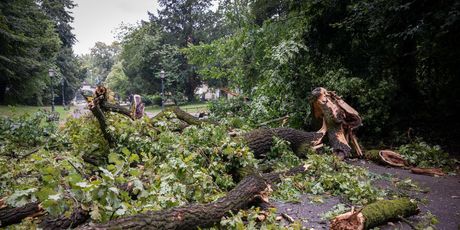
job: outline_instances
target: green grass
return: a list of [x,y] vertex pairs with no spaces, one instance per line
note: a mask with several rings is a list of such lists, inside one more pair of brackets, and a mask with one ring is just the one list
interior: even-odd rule
[[[190,103],[192,104],[187,104],[179,106],[181,109],[189,113],[201,112],[208,111],[209,109],[209,103]],[[157,106],[149,106],[145,108],[146,113],[147,112],[154,113],[158,113],[161,111],[161,107]]]
[[[27,113],[31,114],[41,109],[45,109],[46,110],[51,111],[51,106],[26,106],[22,105],[14,106],[10,106],[0,105],[0,116],[6,116],[8,117]],[[192,104],[187,104],[179,106],[180,108],[189,113],[193,113],[197,112],[208,111],[209,109],[209,103],[190,103]],[[71,106],[69,110],[64,110],[63,106],[55,106],[55,110],[59,113],[61,122],[72,113],[75,108]],[[161,107],[157,106],[148,106],[144,111],[155,114],[161,112]]]
[[[0,105],[0,116],[7,116],[7,117],[24,114],[27,113],[31,114],[38,111],[38,110],[43,109],[50,111],[51,111],[51,106],[26,106],[22,105],[14,106],[8,106]],[[64,110],[63,106],[55,106],[55,111],[59,113],[60,117],[61,120],[65,118],[70,114],[73,112],[74,107],[70,107],[70,109],[68,110]]]

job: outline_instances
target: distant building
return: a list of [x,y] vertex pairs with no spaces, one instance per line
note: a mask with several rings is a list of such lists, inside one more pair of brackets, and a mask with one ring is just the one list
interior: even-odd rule
[[218,89],[210,87],[206,84],[204,84],[200,86],[195,90],[195,95],[197,95],[202,101],[209,100],[214,100],[218,99],[221,95],[221,90],[217,88]]

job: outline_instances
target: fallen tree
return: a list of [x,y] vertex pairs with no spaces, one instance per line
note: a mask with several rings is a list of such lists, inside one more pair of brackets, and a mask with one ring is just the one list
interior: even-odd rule
[[[269,194],[274,184],[280,181],[282,177],[304,172],[308,168],[302,165],[286,172],[271,172],[292,167],[302,161],[298,157],[302,157],[307,149],[321,146],[326,135],[332,133],[332,137],[339,138],[337,134],[345,136],[343,123],[327,121],[335,119],[331,113],[326,112],[321,116],[322,126],[317,132],[307,132],[288,128],[258,129],[236,138],[228,138],[228,127],[204,124],[212,122],[194,117],[177,107],[168,108],[155,117],[151,122],[162,121],[155,124],[146,124],[144,120],[132,122],[119,116],[110,116],[110,121],[116,121],[109,126],[106,112],[110,111],[127,115],[123,109],[110,109],[110,104],[101,98],[91,102],[89,108],[98,121],[92,120],[89,127],[82,125],[81,120],[69,121],[68,136],[76,136],[76,141],[69,139],[77,152],[68,147],[65,152],[43,152],[43,157],[33,156],[34,162],[47,167],[45,172],[46,180],[51,181],[59,180],[60,184],[47,186],[49,193],[39,198],[50,213],[39,226],[46,229],[72,228],[89,220],[87,212],[91,212],[91,221],[115,219],[101,224],[86,225],[82,227],[87,229],[102,228],[188,228],[192,226],[207,227],[217,223],[225,216],[253,206],[267,207]],[[321,159],[320,161],[309,161],[313,165],[332,165],[332,167],[317,169],[307,177],[296,177],[295,180],[314,180],[321,184],[321,173],[328,170],[333,174],[338,173],[341,168],[337,164],[345,164],[334,157],[314,155],[308,160]],[[94,168],[79,164],[80,153],[89,155],[100,146],[108,147],[103,139],[116,144],[115,147],[102,149],[102,155],[110,153],[110,159]],[[266,161],[255,160],[253,154],[262,159],[274,144],[274,136],[287,140],[297,156],[288,151],[284,151],[287,146],[281,142],[279,150],[272,150],[287,162],[272,164],[277,159],[270,159]],[[154,207],[163,210],[125,217],[126,211],[133,207],[139,210]],[[195,125],[178,133],[175,129],[177,121],[167,121],[171,113],[188,126]],[[244,178],[232,178],[234,172],[247,166],[250,169]],[[74,204],[79,204],[86,209],[74,209],[70,216],[65,216],[61,210],[68,211]],[[338,141],[334,148],[337,153],[345,150],[348,143]],[[171,197],[178,198],[177,203],[161,203]],[[56,158],[57,153],[72,160],[63,161]],[[207,204],[214,197],[223,197]],[[175,191],[166,191],[177,187],[182,189]],[[67,174],[81,174],[73,178]],[[59,194],[64,189],[70,194]],[[131,205],[123,208],[119,203]],[[173,207],[181,204],[190,204],[185,206]],[[88,192],[80,194],[81,189]],[[113,203],[107,202],[108,196]]]
[[[354,133],[354,129],[360,126],[362,122],[358,112],[351,107],[333,92],[320,87],[312,90],[312,105],[314,121],[322,125],[319,131],[315,132],[307,132],[288,128],[260,129],[255,130],[248,133],[243,136],[245,140],[251,149],[258,158],[263,158],[263,154],[272,146],[273,135],[290,142],[292,150],[300,155],[307,149],[320,145],[326,133],[329,140],[329,144],[337,155],[342,158],[347,157],[351,151],[350,142],[358,156],[362,155],[361,149]],[[97,91],[93,100],[89,100],[89,108],[100,124],[101,130],[105,138],[109,144],[113,144],[113,139],[106,129],[107,125],[104,116],[101,111],[108,111],[117,112],[126,115],[130,114],[127,110],[108,103],[104,94],[97,95]],[[189,125],[199,125],[203,123],[209,123],[218,124],[212,121],[199,119],[182,110],[178,106],[166,108],[153,118],[158,119],[165,116],[169,113],[173,113],[179,119]]]
[[287,128],[261,129],[254,130],[244,135],[244,139],[257,157],[263,158],[263,154],[270,150],[272,143],[272,137],[275,136],[290,142],[292,150],[300,156],[309,148],[314,148],[322,143],[323,137],[327,134],[329,144],[337,155],[341,158],[349,156],[351,150],[354,149],[358,156],[362,156],[362,151],[353,130],[361,125],[362,121],[357,111],[355,110],[334,93],[325,89],[320,87],[312,91],[313,124],[318,124],[316,128],[321,128],[316,132],[308,132]]

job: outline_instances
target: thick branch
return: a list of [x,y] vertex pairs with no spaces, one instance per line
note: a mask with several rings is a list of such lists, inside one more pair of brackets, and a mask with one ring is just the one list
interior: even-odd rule
[[107,141],[108,142],[110,147],[114,147],[115,145],[115,140],[112,135],[108,132],[107,127],[105,116],[100,108],[98,104],[94,104],[96,105],[90,106],[90,110],[96,118],[97,119],[104,137]]
[[268,195],[271,191],[271,184],[280,181],[282,177],[304,172],[308,169],[308,165],[303,165],[282,173],[272,173],[259,175],[255,174],[247,177],[238,184],[235,188],[228,192],[226,196],[208,204],[197,204],[142,214],[126,217],[111,221],[105,224],[81,227],[81,229],[189,229],[192,227],[208,227],[220,221],[222,217],[226,216],[231,212],[235,213],[242,209],[248,208],[251,206],[260,204],[268,201]]
[[354,210],[340,215],[336,217],[331,221],[331,225],[330,229],[335,230],[356,230],[369,229],[380,225],[390,221],[398,219],[402,217],[406,217],[420,213],[416,203],[407,198],[400,198],[402,199],[388,200],[380,200],[366,206],[360,211],[355,212]]
[[19,223],[25,218],[29,216],[32,216],[42,211],[41,206],[40,208],[39,203],[35,202],[36,203],[30,203],[25,205],[21,207],[13,208],[6,208],[0,209],[0,227],[6,227],[6,226],[14,224]]
[[201,120],[194,116],[188,113],[176,106],[172,106],[174,107],[169,107],[157,114],[154,118],[155,119],[157,119],[166,116],[166,113],[169,112],[174,113],[178,119],[179,119],[185,122],[190,125],[200,125],[203,123],[208,123],[217,124],[213,122],[205,119]]
[[126,116],[130,118],[131,119],[133,119],[133,117],[131,113],[128,109],[124,107],[119,105],[113,104],[106,102],[100,104],[100,108],[104,111],[108,111],[118,113]]

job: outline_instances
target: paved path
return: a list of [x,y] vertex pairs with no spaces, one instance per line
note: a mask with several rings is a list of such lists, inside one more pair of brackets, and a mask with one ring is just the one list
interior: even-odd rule
[[[421,220],[421,217],[429,211],[440,221],[436,226],[440,230],[460,229],[460,175],[453,176],[435,177],[414,174],[407,170],[397,168],[381,166],[367,161],[359,160],[350,164],[363,167],[376,174],[386,174],[401,180],[410,179],[417,184],[423,190],[422,192],[408,191],[410,197],[427,201],[427,203],[422,202],[418,205],[422,213],[407,219],[415,224]],[[276,206],[279,213],[285,213],[297,220],[300,220],[304,226],[308,229],[312,228],[316,230],[321,229],[328,229],[329,222],[321,218],[322,214],[330,210],[335,205],[342,203],[339,197],[323,196],[324,203],[318,203],[312,202],[311,195],[302,195],[300,203],[284,203],[275,201],[272,203]],[[379,229],[403,229],[408,230],[413,229],[407,224],[396,220],[395,222],[379,227]],[[385,180],[377,180],[374,185],[380,187],[396,192],[400,192],[401,188],[396,188],[393,182]]]

